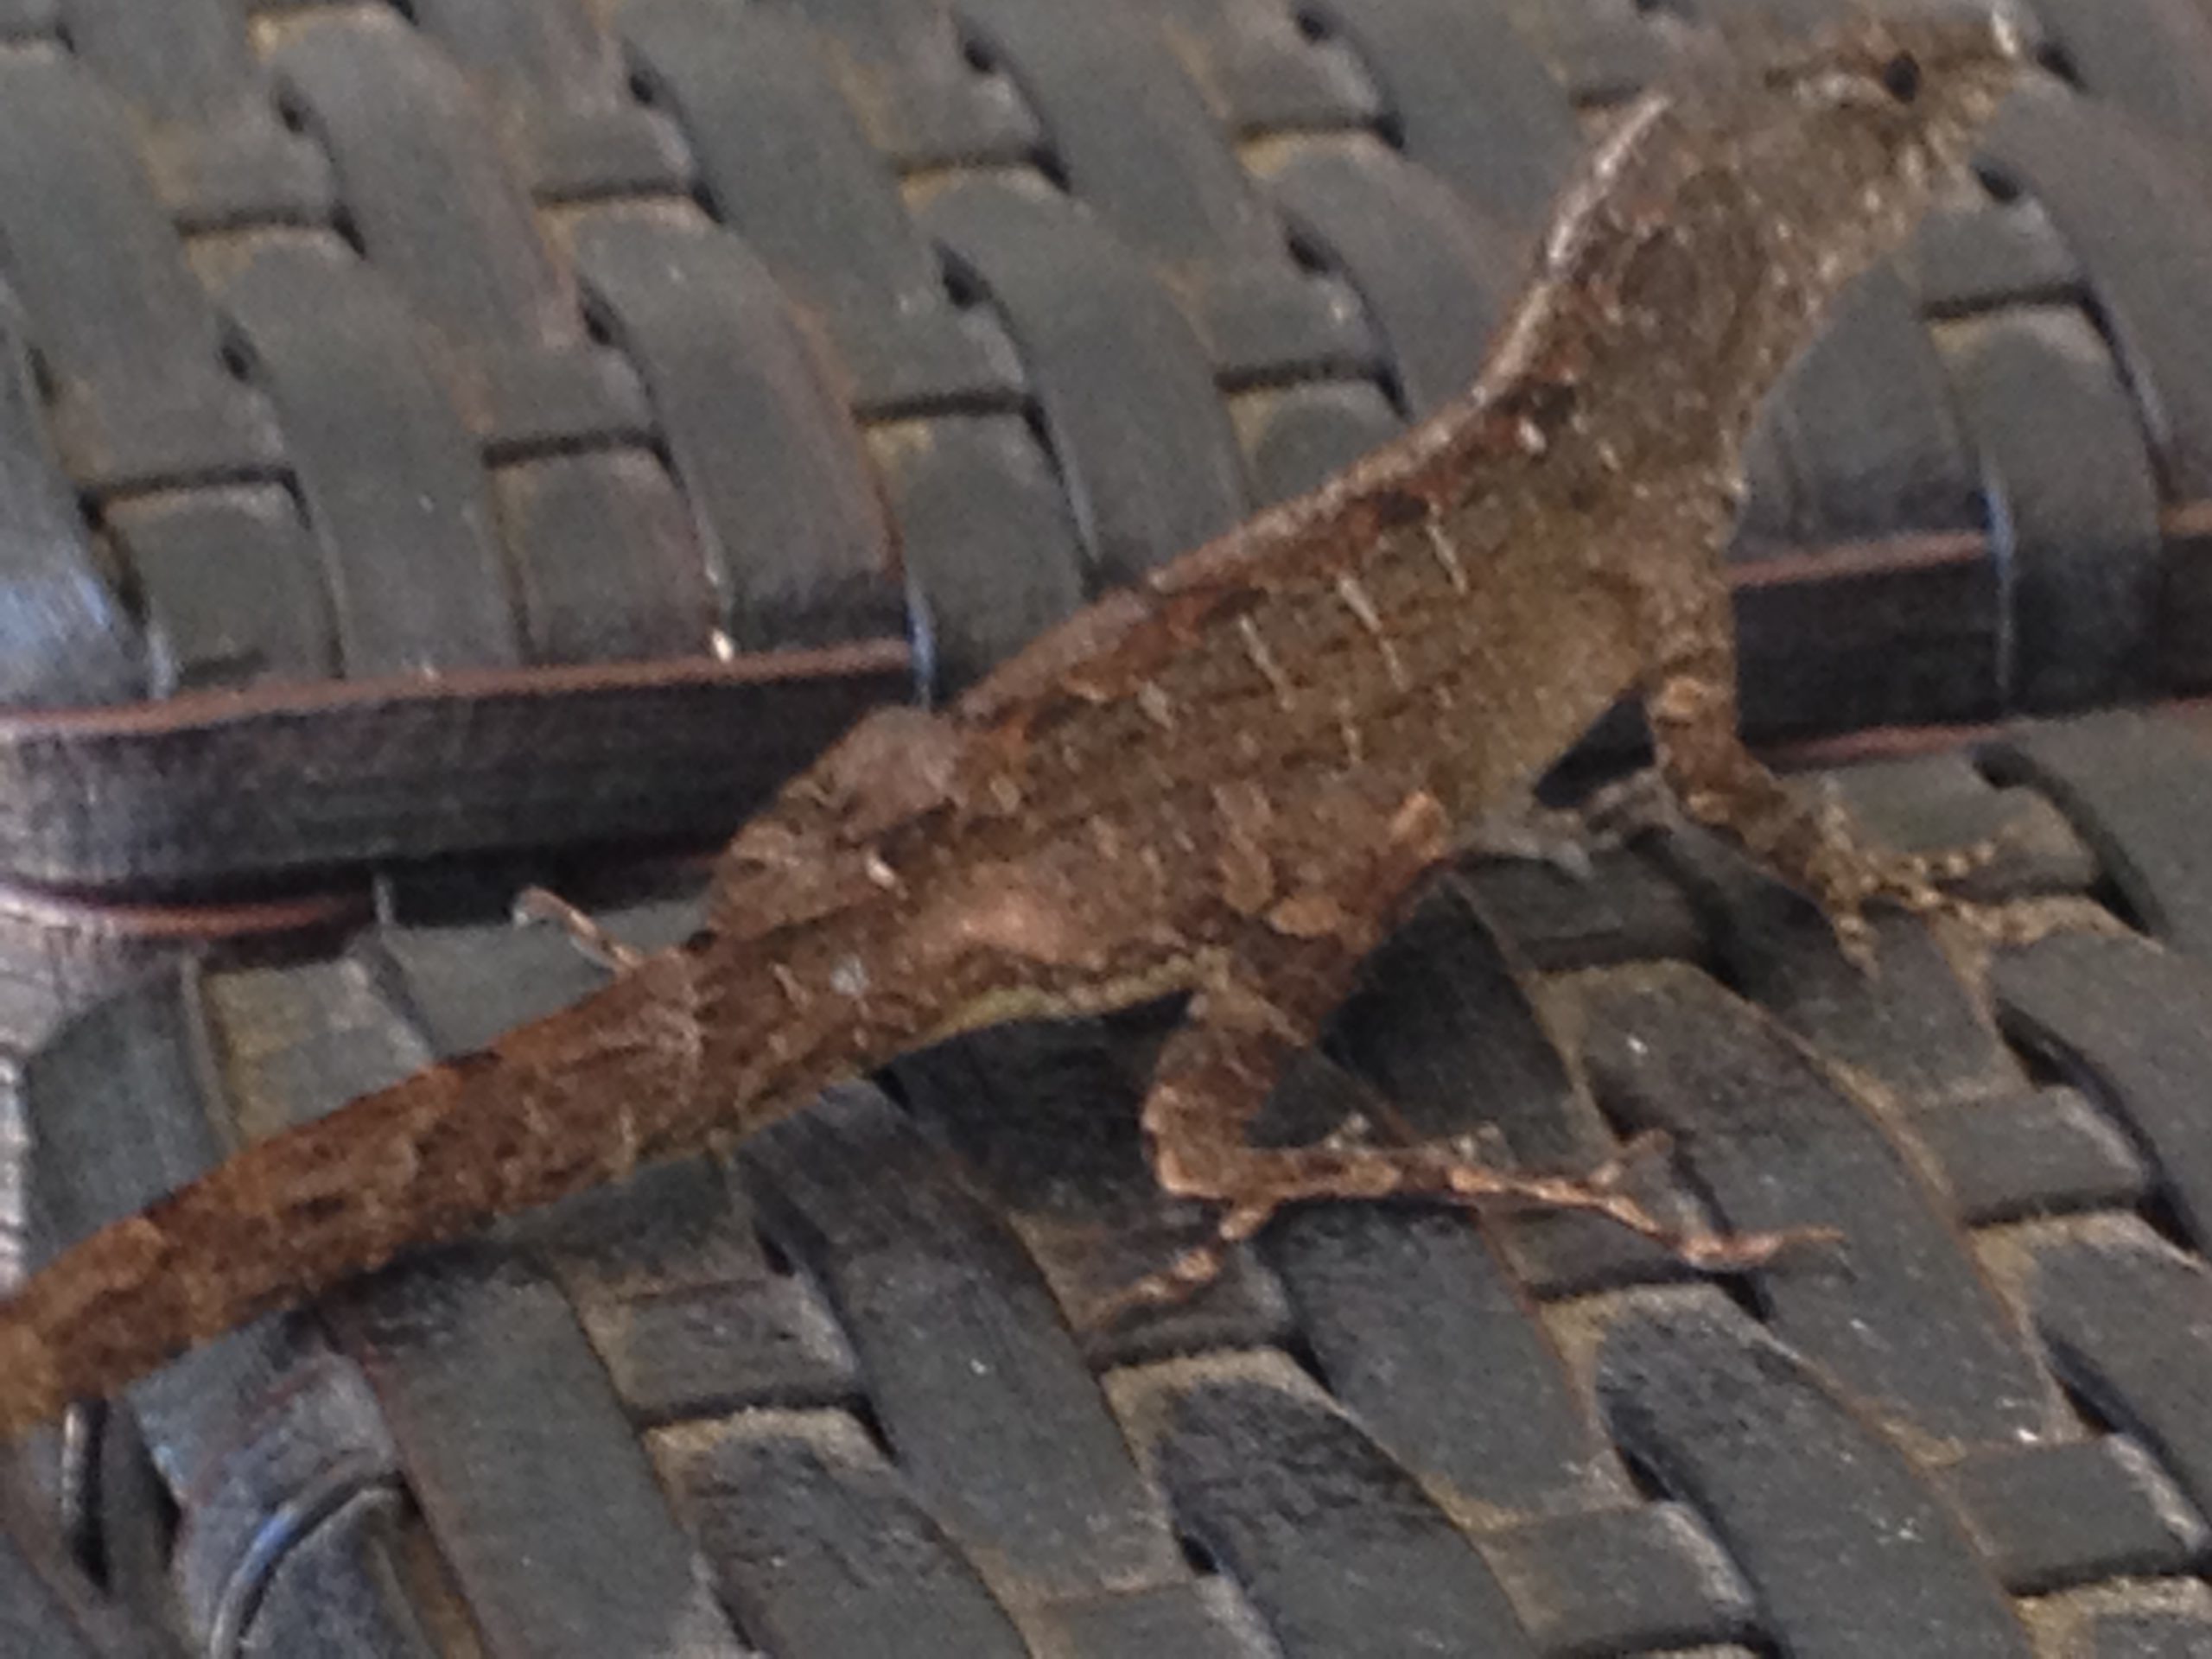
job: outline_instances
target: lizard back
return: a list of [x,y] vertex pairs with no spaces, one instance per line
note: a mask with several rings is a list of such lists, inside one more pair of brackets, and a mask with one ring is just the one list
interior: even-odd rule
[[1841,288],[1894,247],[1965,163],[1972,140],[2018,73],[2013,42],[1989,22],[1863,25],[1799,54],[1719,67],[1643,96],[1622,112],[1569,191],[1491,360],[1470,392],[1315,493],[1269,511],[1049,632],[935,720],[901,711],[877,715],[732,847],[716,915],[731,940],[772,947],[825,912],[789,910],[792,889],[841,896],[866,948],[828,950],[804,988],[855,959],[875,963],[868,1017],[891,1043],[957,1022],[962,1004],[1020,976],[1041,1004],[1087,982],[1158,979],[1166,957],[1209,948],[1249,909],[1224,897],[1255,815],[1291,823],[1350,791],[1387,803],[1424,792],[1464,818],[1528,780],[1687,641],[1728,640],[1723,550],[1740,490],[1740,454],[1757,407]]

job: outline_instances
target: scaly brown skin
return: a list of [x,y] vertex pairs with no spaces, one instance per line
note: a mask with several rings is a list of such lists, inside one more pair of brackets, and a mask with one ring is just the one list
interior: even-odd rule
[[[1848,945],[1869,899],[1929,902],[1924,869],[1860,855],[1834,823],[1808,817],[1738,743],[1732,638],[1721,562],[1751,411],[1843,283],[1899,242],[2016,77],[2012,44],[1992,28],[1865,25],[1789,59],[1715,68],[1629,107],[1562,205],[1530,283],[1482,378],[1465,397],[1313,494],[1264,514],[1050,633],[940,716],[894,709],[868,718],[736,839],[719,869],[709,931],[688,947],[636,962],[588,1001],[242,1153],[186,1189],[67,1250],[0,1311],[0,1431],[13,1434],[245,1320],[497,1217],[625,1173],[639,1160],[743,1135],[929,1037],[1015,1016],[1110,1008],[1184,988],[1195,994],[1143,1110],[1164,1186],[1224,1205],[1223,1241],[1246,1236],[1287,1201],[1415,1193],[1598,1210],[1708,1266],[1755,1263],[1776,1240],[1675,1234],[1604,1182],[1503,1174],[1444,1147],[1253,1149],[1243,1132],[1290,1049],[1308,1040],[1459,823],[1524,786],[1624,692],[1644,691],[1667,782],[1688,810],[1823,900]],[[1217,1247],[1131,1292],[1135,1300],[1171,1297],[1216,1270]]]

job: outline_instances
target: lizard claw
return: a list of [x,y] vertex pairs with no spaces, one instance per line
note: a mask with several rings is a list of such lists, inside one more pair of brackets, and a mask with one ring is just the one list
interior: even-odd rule
[[1620,1192],[1638,1167],[1662,1161],[1672,1153],[1673,1137],[1666,1129],[1654,1128],[1639,1131],[1615,1154],[1591,1170],[1583,1179],[1592,1192],[1606,1194]]
[[1580,885],[1594,880],[1595,869],[1591,855],[1593,846],[1602,849],[1616,843],[1614,839],[1594,827],[1583,813],[1544,806],[1529,792],[1484,813],[1457,835],[1452,850],[1457,858],[1541,863],[1553,868]]
[[1685,1236],[1670,1247],[1683,1262],[1704,1271],[1719,1272],[1742,1271],[1770,1265],[1783,1254],[1808,1249],[1825,1249],[1841,1243],[1844,1236],[1840,1228],[1821,1225],[1760,1232],[1732,1233],[1701,1233]]
[[1657,767],[1646,766],[1598,786],[1580,804],[1579,815],[1602,846],[1624,845],[1643,836],[1678,830],[1684,818],[1680,804]]
[[534,886],[524,888],[513,900],[512,913],[517,925],[549,924],[560,929],[581,953],[613,972],[634,970],[644,961],[644,953],[613,937],[582,909],[546,888]]
[[1078,1331],[1101,1331],[1111,1328],[1140,1310],[1177,1306],[1191,1299],[1220,1277],[1228,1263],[1230,1247],[1255,1235],[1279,1206],[1273,1199],[1259,1199],[1230,1206],[1217,1223],[1211,1240],[1180,1254],[1164,1270],[1147,1276],[1093,1302],[1075,1321]]
[[1925,854],[1902,854],[1865,844],[1857,835],[1847,808],[1832,796],[1823,801],[1815,818],[1819,841],[1804,872],[1807,884],[1827,919],[1841,955],[1870,980],[1880,977],[1874,930],[1865,912],[1871,903],[1882,901],[1913,915],[1975,916],[1986,907],[1946,889],[1991,863],[2004,849],[2003,832],[1977,842]]
[[1073,1321],[1078,1332],[1109,1331],[1140,1311],[1183,1304],[1220,1276],[1226,1264],[1225,1249],[1218,1241],[1182,1253],[1166,1269],[1147,1276],[1094,1301]]
[[1827,916],[1837,949],[1845,960],[1869,982],[1877,982],[1882,977],[1872,925],[1856,905],[1847,908],[1826,911]]

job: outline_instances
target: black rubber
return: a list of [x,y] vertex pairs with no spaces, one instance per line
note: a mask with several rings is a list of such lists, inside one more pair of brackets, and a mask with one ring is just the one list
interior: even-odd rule
[[[2212,1447],[2198,1404],[2212,1364],[2212,1133],[2200,1096],[2212,1058],[2212,869],[2193,804],[2212,787],[2212,732],[2198,716],[2120,715],[2024,730],[1980,757],[1947,753],[1837,774],[1862,818],[1904,847],[1999,836],[1982,895],[2103,894],[2147,931],[2055,937],[1967,974],[1906,918],[1884,921],[1878,978],[1846,964],[1817,914],[1702,838],[1605,855],[1587,884],[1538,863],[1472,863],[1437,885],[1271,1108],[1268,1135],[1311,1138],[1357,1102],[1340,1065],[1387,1090],[1417,1136],[1475,1133],[1494,1158],[1586,1169],[1652,1128],[1673,1147],[1634,1178],[1661,1208],[1734,1228],[1836,1226],[1843,1244],[1713,1284],[1595,1222],[1466,1217],[1429,1207],[1316,1206],[1281,1219],[1198,1301],[1103,1335],[1077,1334],[1066,1312],[1164,1262],[1206,1218],[1158,1198],[1142,1160],[1134,1106],[1171,1008],[1083,1027],[1011,1027],[918,1056],[711,1160],[677,1162],[383,1274],[302,1319],[263,1320],[138,1385],[120,1408],[182,1514],[173,1527],[120,1453],[60,1484],[95,1536],[167,1536],[111,1588],[142,1607],[174,1597],[175,1634],[193,1654],[434,1654],[461,1609],[489,1651],[533,1656],[1025,1654],[1621,1656],[1681,1649],[1895,1659],[2195,1652],[2212,1639],[2212,1602],[2193,1574],[2211,1537]],[[23,1064],[46,1243],[128,1211],[222,1151],[571,1001],[603,976],[561,934],[501,920],[512,872],[387,880],[378,926],[294,925],[199,963],[144,948],[132,988],[60,1027]],[[607,925],[648,947],[694,925],[696,875],[632,870]]]
[[[951,691],[1086,599],[1325,475],[1461,388],[1590,126],[1713,23],[1808,25],[1834,0],[1635,6],[1617,0],[1157,0],[1143,8],[1002,1],[413,0],[403,6],[234,0],[22,0],[0,17],[0,501],[2,870],[23,881],[125,893],[234,891],[276,874],[476,849],[721,834],[860,702]],[[2212,33],[2190,0],[2054,0],[2042,10],[2051,79],[2023,99],[1990,147],[1993,188],[1938,214],[1909,260],[1870,282],[1785,394],[1758,450],[1744,547],[1762,574],[1745,619],[1750,719],[1768,734],[2056,710],[2202,683],[2207,670],[2153,594],[2201,563],[2175,515],[2212,497],[2212,361],[2190,321],[2212,301],[2190,149],[2212,125]],[[606,717],[631,729],[623,786],[596,788],[569,734]],[[494,683],[523,701],[480,727],[467,687]],[[252,819],[216,810],[200,776],[217,769]],[[860,658],[775,658],[793,645],[858,646]]]
[[[98,905],[0,888],[0,1236],[12,1271],[266,1132],[569,1001],[599,976],[564,940],[503,921],[516,882],[547,879],[646,944],[691,925],[696,871],[603,868],[597,842],[711,839],[869,702],[956,688],[1086,599],[1370,448],[1463,384],[1583,135],[1704,29],[1831,16],[1832,0],[1154,0],[1141,8],[1017,0],[0,1],[0,872],[103,893]],[[1017,1028],[921,1056],[714,1161],[671,1165],[226,1339],[14,1459],[0,1496],[0,1656],[1192,1656],[2159,1659],[2212,1652],[2212,1452],[2200,1404],[2212,1367],[2212,738],[2193,714],[2023,726],[1975,752],[1853,769],[1850,798],[1903,845],[2008,838],[1985,892],[2089,894],[2136,932],[2044,943],[1973,976],[1897,920],[1872,983],[1837,959],[1818,918],[1696,840],[1606,857],[1587,886],[1538,865],[1483,864],[1439,887],[1270,1113],[1281,1138],[1326,1133],[1360,1071],[1425,1135],[1475,1133],[1496,1156],[1572,1170],[1663,1127],[1675,1151],[1637,1177],[1652,1201],[1731,1226],[1834,1223],[1846,1250],[1714,1286],[1592,1224],[1326,1205],[1279,1221],[1201,1301],[1101,1340],[1071,1335],[1062,1310],[1159,1266],[1206,1222],[1155,1197],[1133,1110],[1169,1010],[1079,1029]],[[2069,710],[2212,683],[2208,214],[2196,183],[2212,33],[2195,0],[2034,0],[2052,76],[2005,116],[1974,192],[1853,296],[1762,430],[1739,549],[1748,707],[1770,735]],[[309,870],[327,896],[254,899]],[[525,871],[474,855],[563,846]]]

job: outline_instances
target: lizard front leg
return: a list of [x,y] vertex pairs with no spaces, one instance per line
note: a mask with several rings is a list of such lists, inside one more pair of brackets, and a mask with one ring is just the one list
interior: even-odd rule
[[1141,1114],[1158,1179],[1166,1192],[1223,1205],[1212,1239],[1092,1309],[1089,1322],[1103,1325],[1140,1306],[1179,1302],[1215,1279],[1230,1246],[1254,1235],[1282,1207],[1304,1201],[1422,1198],[1470,1206],[1502,1205],[1584,1211],[1603,1216],[1702,1269],[1755,1267],[1795,1239],[1782,1234],[1722,1235],[1674,1227],[1621,1190],[1624,1160],[1581,1179],[1506,1171],[1481,1161],[1465,1144],[1389,1147],[1327,1143],[1289,1147],[1254,1147],[1248,1130],[1293,1054],[1316,1041],[1322,1023],[1350,990],[1359,963],[1376,945],[1417,882],[1446,849],[1440,810],[1430,797],[1416,794],[1399,807],[1373,856],[1344,861],[1332,886],[1306,885],[1238,934],[1192,1000],[1183,1027],[1165,1046]]
[[1751,753],[1740,737],[1737,698],[1737,659],[1727,587],[1719,570],[1702,568],[1686,584],[1656,584],[1640,595],[1648,663],[1643,697],[1659,776],[1674,800],[1695,821],[1729,837],[1758,864],[1817,902],[1847,959],[1870,972],[1875,961],[1866,906],[1883,900],[1916,914],[1975,909],[1943,888],[1991,861],[2001,848],[1994,839],[1932,854],[1906,855],[1866,842],[1840,804],[1803,800]]

